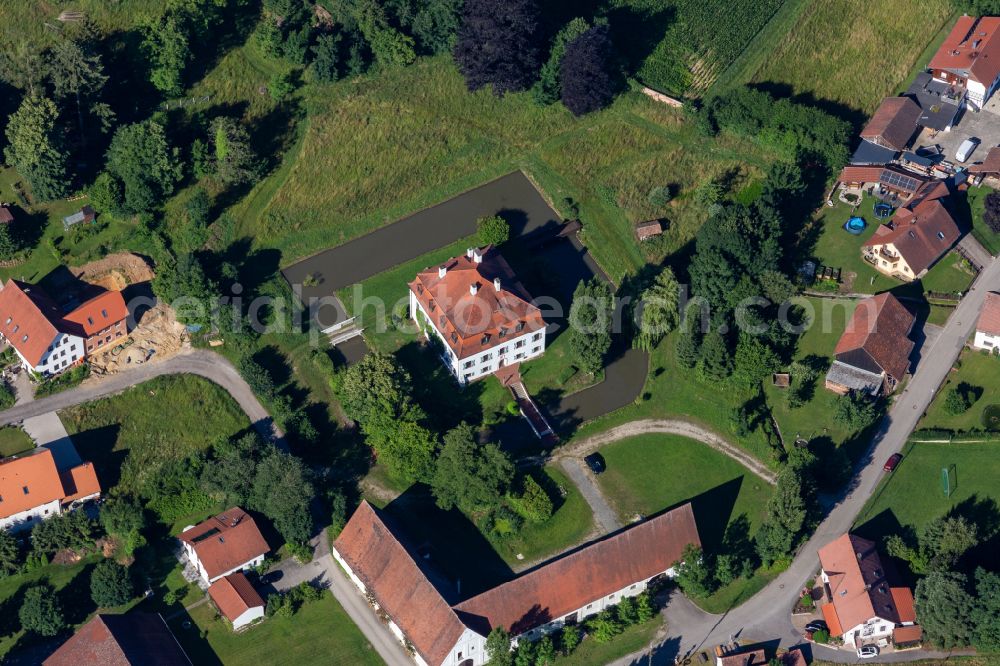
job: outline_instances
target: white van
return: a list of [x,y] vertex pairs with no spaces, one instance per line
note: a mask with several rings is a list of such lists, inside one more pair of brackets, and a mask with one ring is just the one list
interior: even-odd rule
[[963,141],[956,153],[956,159],[960,162],[966,162],[979,144],[978,140],[974,138],[970,138]]

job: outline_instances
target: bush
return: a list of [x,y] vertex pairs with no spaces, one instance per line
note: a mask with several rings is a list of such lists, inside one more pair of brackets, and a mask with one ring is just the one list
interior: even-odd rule
[[133,598],[135,592],[134,583],[128,568],[111,560],[104,560],[96,565],[91,575],[91,598],[98,607],[106,608],[123,605]]
[[95,549],[98,532],[96,523],[88,518],[82,510],[57,515],[40,523],[32,530],[31,537],[33,548],[36,552],[48,554],[67,549],[71,550],[79,554],[84,554]]
[[651,189],[648,196],[648,200],[651,206],[655,208],[664,208],[672,199],[670,186],[659,186]]
[[7,382],[3,381],[0,381],[0,409],[7,409],[15,404],[16,398],[15,393]]
[[508,241],[510,236],[510,227],[506,220],[499,216],[488,216],[477,219],[477,235],[480,245],[490,245],[499,246]]
[[1000,405],[996,404],[990,404],[984,410],[982,416],[982,425],[989,430],[1000,430]]
[[65,626],[65,621],[62,610],[57,601],[55,591],[51,586],[42,584],[29,587],[25,592],[19,612],[19,617],[22,627],[27,631],[48,637],[57,635]]
[[818,643],[825,644],[829,642],[830,636],[828,631],[821,629],[813,633],[813,640]]
[[1000,193],[992,192],[985,197],[984,204],[984,214],[983,218],[988,227],[995,233],[1000,233]]
[[540,484],[530,475],[524,475],[522,483],[522,492],[518,495],[508,495],[507,501],[511,508],[528,522],[540,523],[546,521],[552,516],[554,508],[552,501]]
[[506,506],[501,506],[489,517],[490,529],[493,534],[502,539],[510,538],[516,535],[520,530],[523,524],[523,519],[517,514]]
[[968,396],[959,390],[959,388],[951,388],[946,393],[944,403],[944,411],[951,415],[958,415],[967,411],[971,406]]
[[78,385],[85,379],[89,377],[90,371],[89,365],[83,364],[75,366],[60,374],[42,381],[35,389],[35,397],[45,397],[74,387]]

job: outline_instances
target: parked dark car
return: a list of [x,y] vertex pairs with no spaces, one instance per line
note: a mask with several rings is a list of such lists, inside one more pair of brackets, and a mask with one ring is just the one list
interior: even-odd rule
[[896,453],[889,457],[883,468],[885,472],[892,472],[896,468],[903,457],[901,453]]
[[606,470],[606,465],[602,456],[598,453],[592,453],[584,458],[585,463],[594,474],[600,474]]
[[825,621],[821,620],[814,620],[806,625],[805,630],[810,633],[822,630],[824,631],[828,631],[828,627]]

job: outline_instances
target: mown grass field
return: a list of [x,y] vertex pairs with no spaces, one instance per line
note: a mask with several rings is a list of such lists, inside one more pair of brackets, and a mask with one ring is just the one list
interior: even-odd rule
[[[918,532],[926,523],[959,507],[979,502],[1000,502],[1000,488],[996,483],[1000,470],[1000,461],[992,444],[952,444],[910,443],[903,450],[904,458],[893,473],[886,475],[877,491],[856,520],[856,525],[864,525],[870,521],[876,526],[895,524],[912,527]],[[942,469],[955,465],[956,484],[950,497],[945,497],[942,487]]]
[[[918,425],[918,428],[954,430],[958,432],[987,429],[982,422],[983,412],[988,405],[1000,403],[1000,385],[997,380],[1000,375],[1000,359],[981,351],[964,350],[955,368],[948,376]],[[963,383],[968,384],[980,393],[979,397],[968,411],[955,415],[950,414],[944,409],[945,398],[949,390]]]
[[33,449],[35,445],[29,436],[20,428],[13,426],[7,426],[5,427],[0,427],[0,457],[7,457]]
[[792,94],[803,94],[834,102],[867,116],[875,109],[882,98],[893,94],[925,54],[926,49],[953,14],[953,4],[948,0],[926,0],[917,6],[910,0],[883,0],[879,2],[860,0],[839,0],[835,2],[814,1],[806,7],[789,33],[773,35],[771,57],[764,58],[749,80],[755,83],[785,85]]
[[966,189],[966,196],[972,220],[972,234],[989,252],[995,256],[1000,253],[1000,234],[989,228],[983,217],[985,210],[985,197],[995,190],[984,186]]
[[[679,114],[632,92],[623,96],[608,110],[577,120],[560,106],[538,107],[527,92],[498,98],[486,91],[469,94],[460,75],[448,58],[423,59],[410,68],[309,88],[304,92],[309,119],[295,164],[272,177],[282,179],[268,205],[260,197],[254,211],[239,208],[240,232],[254,237],[256,246],[279,249],[282,265],[344,242],[519,167],[537,181],[562,215],[562,198],[570,196],[579,204],[587,242],[598,262],[616,281],[645,264],[645,255],[631,231],[632,223],[661,214],[670,220],[668,249],[677,249],[692,238],[707,215],[685,196],[700,182],[733,171],[756,177],[772,158],[750,143],[725,137],[719,140],[702,137]],[[666,212],[652,209],[647,200],[649,190],[656,185],[673,185],[678,193]],[[265,180],[257,189],[264,193],[270,187]]]
[[117,395],[67,409],[60,416],[82,457],[94,463],[103,487],[109,489],[119,484],[122,491],[135,491],[156,474],[162,464],[184,458],[197,451],[205,449],[220,438],[228,438],[249,427],[250,423],[235,401],[220,387],[204,379],[189,374],[156,378]]
[[[320,600],[302,606],[296,614],[288,618],[272,617],[257,625],[237,634],[217,614],[213,606],[205,604],[169,622],[173,632],[193,662],[197,664],[216,664],[256,666],[263,663],[289,666],[317,662],[336,664],[378,665],[383,663],[373,648],[330,593],[324,592]],[[189,617],[192,624],[185,629],[184,623]]]
[[[667,435],[642,435],[604,446],[601,450],[608,469],[597,478],[603,492],[612,502],[626,524],[638,514],[648,516],[687,501],[692,501],[702,543],[706,549],[718,549],[728,526],[742,525],[746,530],[744,536],[750,539],[764,519],[766,504],[772,493],[772,487],[735,461],[701,443],[686,438]],[[762,570],[750,580],[738,580],[697,603],[710,612],[722,612],[746,599],[763,586],[770,577],[770,572]]]

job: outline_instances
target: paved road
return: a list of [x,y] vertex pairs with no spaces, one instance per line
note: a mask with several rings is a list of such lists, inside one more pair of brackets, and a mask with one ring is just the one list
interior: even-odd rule
[[222,356],[206,350],[191,350],[161,362],[144,364],[111,376],[88,382],[84,385],[46,397],[19,404],[0,412],[0,425],[15,423],[115,394],[159,376],[175,374],[194,374],[212,381],[228,392],[237,402],[261,435],[278,443],[283,443],[284,435],[235,368]]
[[584,467],[583,463],[579,458],[565,457],[560,460],[560,465],[580,491],[590,507],[598,530],[601,535],[605,535],[620,529],[622,525],[617,514],[609,504],[600,489],[596,481]]
[[[928,350],[921,354],[921,360],[912,378],[880,425],[866,454],[857,462],[853,481],[806,544],[802,547],[789,568],[747,602],[723,615],[711,615],[700,610],[680,594],[674,594],[664,611],[668,628],[668,638],[654,652],[654,663],[671,662],[678,649],[682,653],[715,645],[746,633],[748,638],[772,640],[778,638],[784,646],[799,644],[804,640],[791,626],[790,612],[801,588],[818,570],[818,549],[849,530],[883,476],[882,465],[891,454],[900,451],[946,376],[971,333],[987,292],[1000,289],[1000,259],[993,259],[980,274],[972,288],[956,309]],[[831,661],[857,662],[854,653],[818,647],[814,651],[818,656]],[[915,651],[888,656],[883,661],[907,661],[933,656],[927,652]],[[624,666],[642,658],[641,652],[613,663]]]

